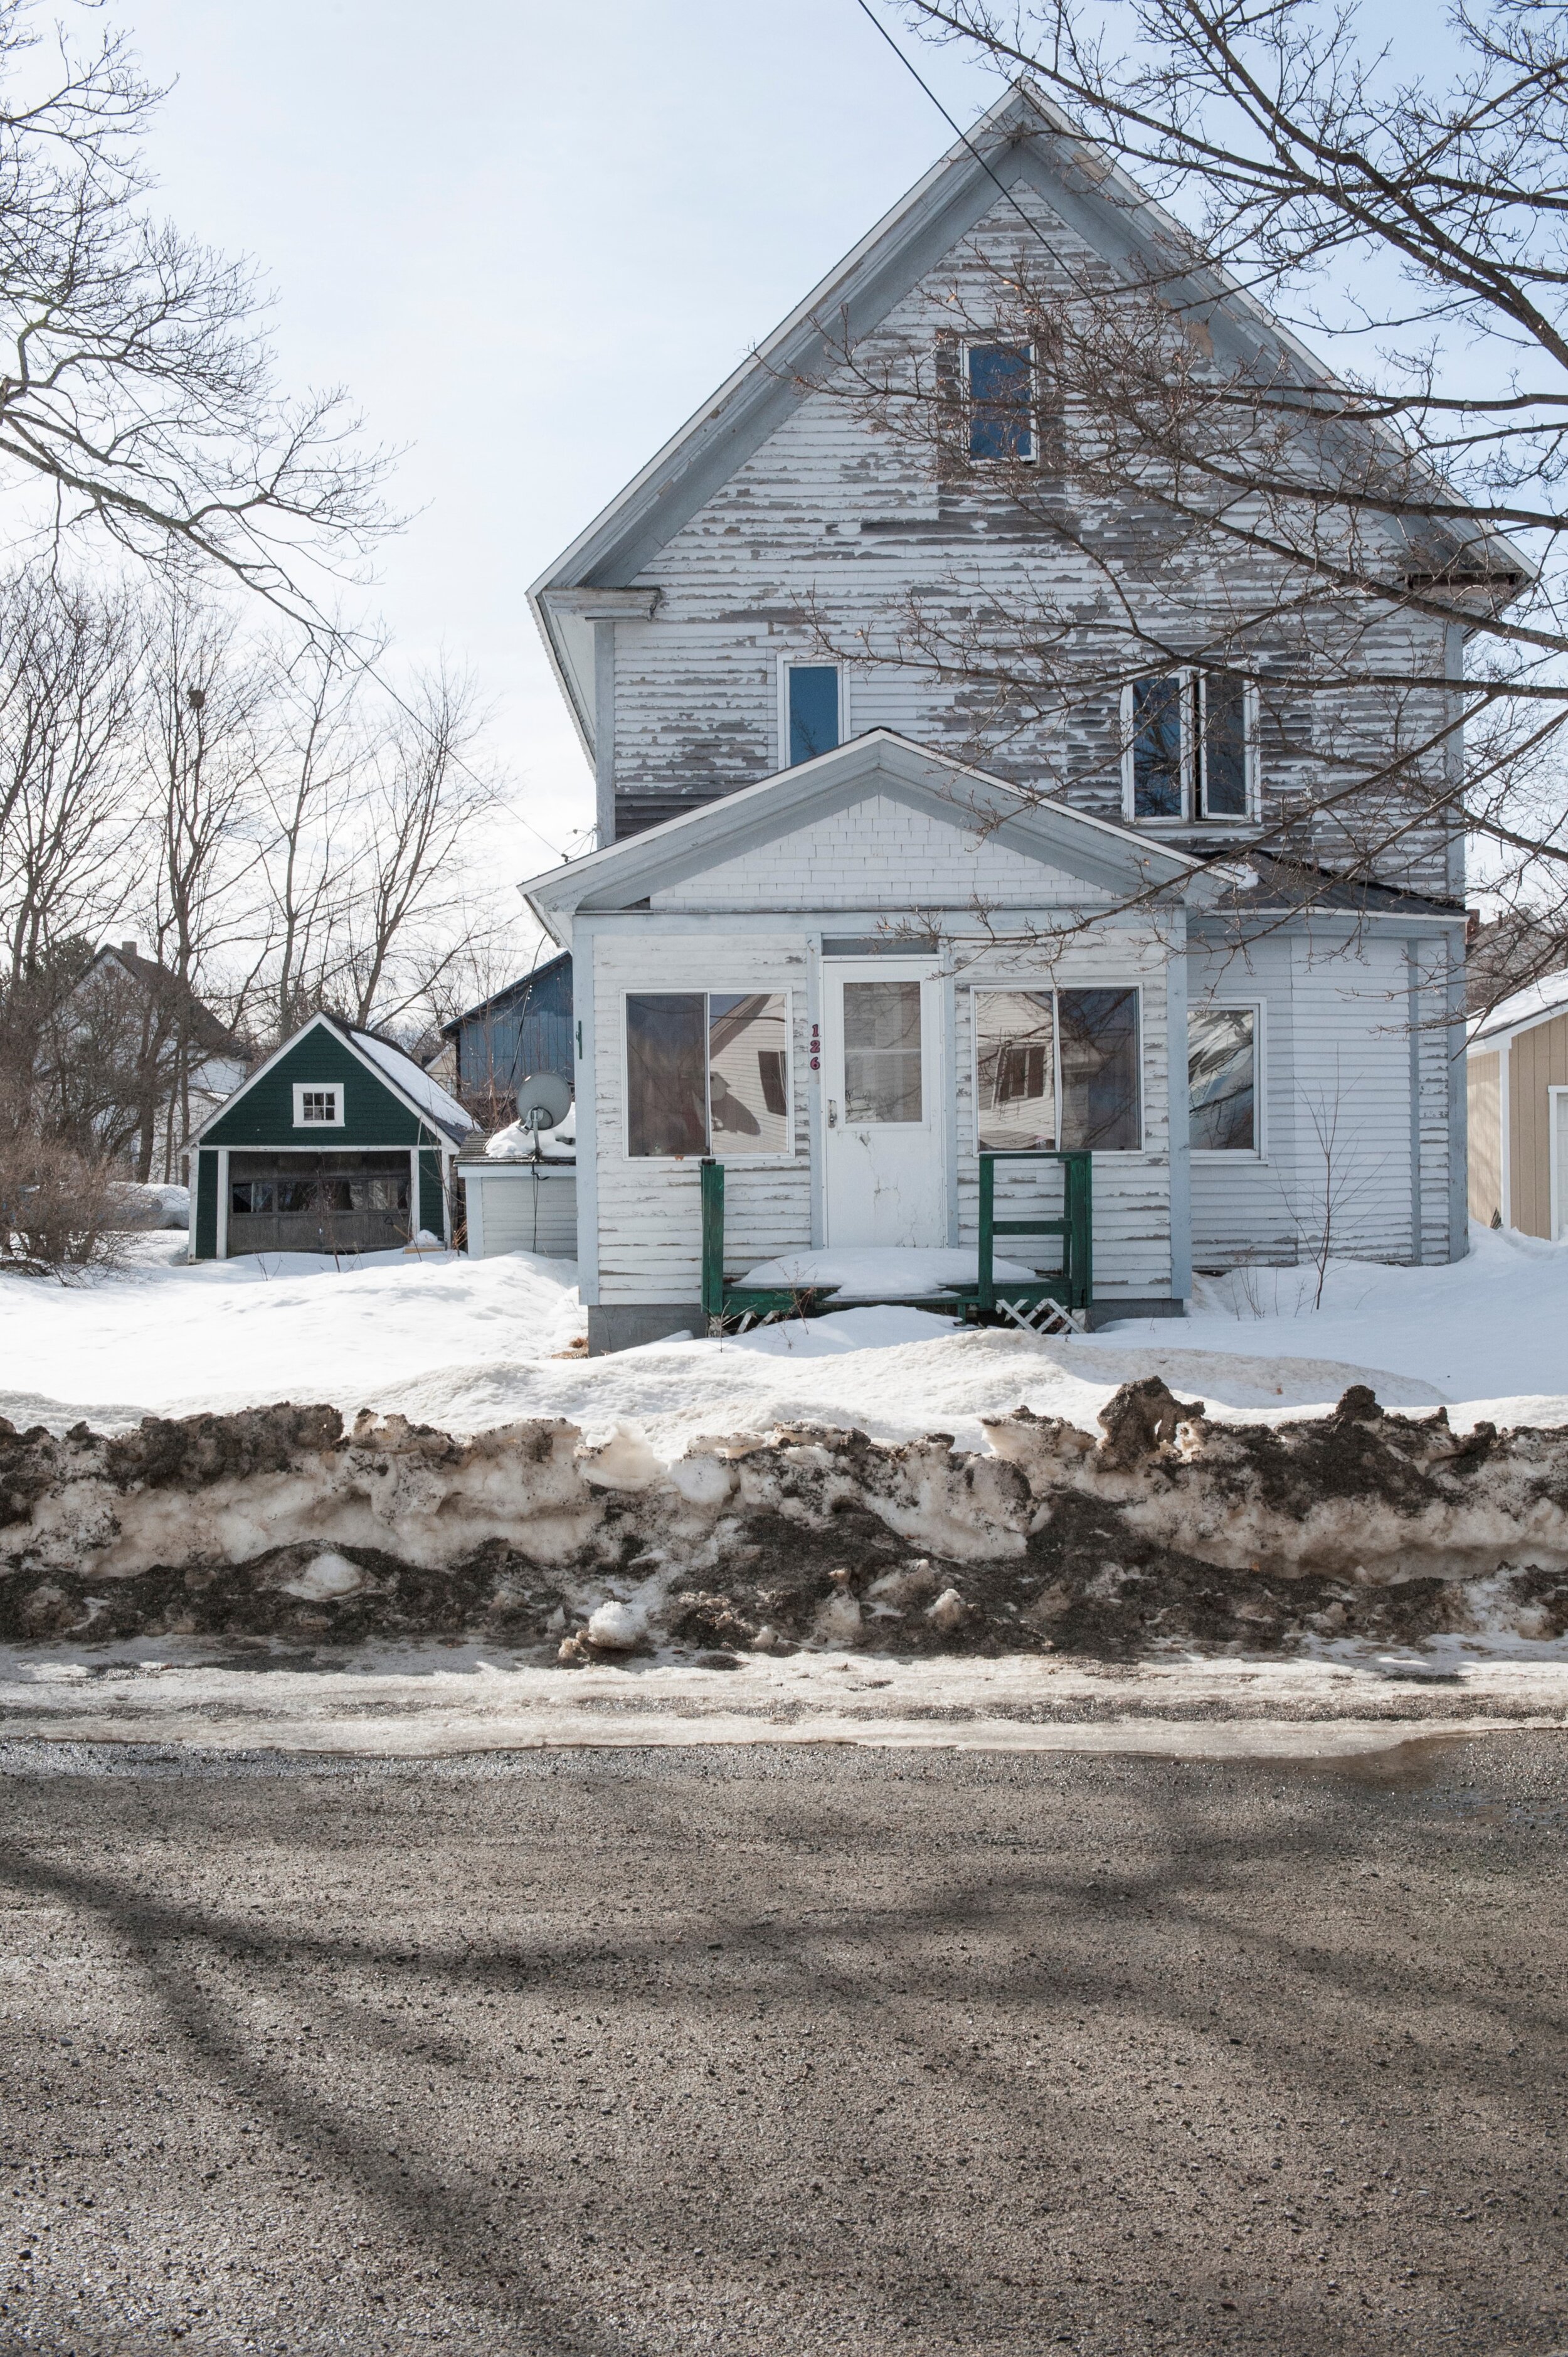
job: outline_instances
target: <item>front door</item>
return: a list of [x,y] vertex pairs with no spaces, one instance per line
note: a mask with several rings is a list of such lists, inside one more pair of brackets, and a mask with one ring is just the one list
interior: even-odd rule
[[940,985],[927,967],[914,961],[880,958],[854,963],[828,963],[823,968],[823,1117],[826,1242],[829,1247],[940,1247],[947,1242],[947,1210],[943,1147],[944,1078],[940,1050]]

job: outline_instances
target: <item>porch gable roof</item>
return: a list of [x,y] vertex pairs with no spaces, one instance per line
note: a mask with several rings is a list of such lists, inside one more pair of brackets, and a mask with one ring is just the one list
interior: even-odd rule
[[1095,891],[1130,897],[1152,892],[1180,897],[1198,879],[1212,878],[1205,899],[1223,888],[1223,876],[1176,847],[1058,801],[1030,796],[1004,780],[879,727],[830,751],[534,877],[519,888],[553,939],[569,947],[577,914],[630,909],[657,892],[688,882],[756,847],[834,814],[876,792],[971,834],[983,833],[1014,852],[1075,877]]

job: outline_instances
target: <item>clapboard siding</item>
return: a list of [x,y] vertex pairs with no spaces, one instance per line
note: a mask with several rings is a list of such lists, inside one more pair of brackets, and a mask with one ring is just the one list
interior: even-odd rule
[[1511,1225],[1524,1232],[1542,1238],[1551,1235],[1551,1169],[1550,1088],[1568,1085],[1568,1017],[1560,1017],[1517,1034],[1511,1044],[1509,1076]]
[[602,932],[594,939],[596,1156],[597,1175],[599,1299],[602,1305],[686,1305],[699,1300],[701,1286],[700,1184],[697,1162],[633,1159],[625,1152],[624,999],[628,992],[667,990],[787,991],[790,994],[790,1099],[794,1160],[755,1166],[747,1157],[726,1160],[726,1256],[733,1267],[811,1245],[813,1217],[805,1077],[809,1059],[808,944],[803,935],[738,930],[673,934],[639,927],[633,918],[625,932]]
[[[1076,694],[1069,709],[1016,709],[953,652],[976,635],[998,644],[1043,608],[1066,618],[1079,655],[1102,641],[1109,579],[1129,587],[1151,645],[1221,643],[1239,611],[1269,612],[1284,578],[1272,558],[1236,544],[1220,569],[1206,546],[1188,562],[1155,515],[1098,498],[1069,478],[1043,479],[1035,516],[972,484],[938,483],[931,457],[896,434],[874,432],[843,396],[846,379],[828,376],[662,546],[637,578],[660,594],[651,619],[623,619],[614,628],[614,782],[626,829],[754,781],[784,765],[778,691],[780,658],[820,657],[824,640],[847,656],[848,732],[884,726],[1109,818],[1121,816],[1120,723],[1115,690]],[[1376,871],[1436,895],[1451,890],[1450,845],[1441,810],[1412,821],[1408,791],[1395,826],[1361,813],[1359,843],[1322,788],[1342,782],[1346,759],[1380,770],[1397,748],[1441,745],[1444,648],[1442,621],[1349,599],[1341,624],[1321,608],[1313,615],[1318,685],[1301,685],[1301,648],[1287,624],[1253,631],[1249,659],[1260,680],[1260,740],[1265,818],[1291,820],[1294,845],[1331,866],[1369,854]],[[1117,300],[1117,279],[1036,192],[1015,191],[1037,234],[1026,232],[1011,200],[997,205],[896,305],[860,351],[865,369],[929,370],[938,338],[961,308],[983,317],[997,279],[1022,266],[1036,285],[1055,277],[1064,302],[1090,286]]]
[[1440,944],[1408,944],[1402,937],[1325,940],[1307,927],[1253,945],[1250,952],[1196,953],[1191,974],[1191,1005],[1259,1003],[1263,1008],[1264,1153],[1257,1156],[1193,1157],[1193,1257],[1199,1271],[1257,1262],[1290,1264],[1316,1251],[1327,1217],[1336,1254],[1402,1262],[1448,1259],[1449,1054],[1444,1012],[1445,953]]
[[1496,1217],[1500,1222],[1503,1197],[1501,1120],[1501,1050],[1471,1056],[1467,1068],[1469,1160],[1468,1179],[1468,1205],[1471,1217],[1489,1226]]
[[[958,1218],[960,1241],[973,1242],[978,1227],[978,1155],[972,996],[976,988],[1137,986],[1144,1144],[1139,1155],[1096,1155],[1092,1167],[1095,1297],[1167,1297],[1172,1283],[1166,943],[1152,928],[1125,918],[1107,920],[1103,931],[1062,947],[1052,960],[1044,948],[1030,961],[1013,952],[966,956],[955,1000],[959,1155]],[[1034,1206],[1058,1216],[1062,1191],[1058,1165],[1001,1169],[997,1199],[1019,1205],[1015,1216],[1030,1216]],[[1016,1251],[1032,1263],[1036,1246],[1022,1238]],[[1036,1248],[1058,1263],[1047,1243]]]

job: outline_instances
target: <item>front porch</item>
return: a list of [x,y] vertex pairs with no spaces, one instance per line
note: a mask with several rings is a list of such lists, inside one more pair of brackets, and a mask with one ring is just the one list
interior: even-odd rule
[[[702,1301],[704,1331],[711,1336],[782,1317],[809,1317],[854,1304],[922,1308],[960,1316],[967,1323],[1008,1323],[1037,1334],[1087,1329],[1093,1308],[1092,1157],[1089,1150],[1014,1149],[983,1151],[979,1157],[977,1240],[974,1254],[919,1247],[862,1254],[863,1272],[853,1268],[857,1255],[802,1253],[788,1256],[798,1267],[779,1269],[777,1282],[757,1282],[771,1274],[765,1262],[748,1277],[726,1270],[724,1162],[709,1156],[701,1164]],[[1001,1165],[1003,1178],[1049,1183],[1046,1165],[1060,1169],[1060,1209],[1030,1202],[1026,1189],[1004,1193],[999,1217],[996,1187]],[[995,1253],[997,1237],[1059,1243],[1059,1266],[1026,1266]],[[878,1260],[897,1264],[894,1283],[879,1282]],[[953,1273],[952,1263],[973,1258],[974,1277]]]

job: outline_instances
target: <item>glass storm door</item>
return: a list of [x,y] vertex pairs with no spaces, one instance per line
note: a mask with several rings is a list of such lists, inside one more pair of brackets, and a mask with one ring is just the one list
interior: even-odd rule
[[947,1235],[940,985],[928,972],[907,961],[879,959],[861,964],[829,963],[824,967],[823,1100],[826,1237],[828,1247],[939,1247]]

